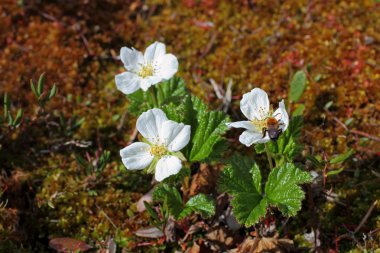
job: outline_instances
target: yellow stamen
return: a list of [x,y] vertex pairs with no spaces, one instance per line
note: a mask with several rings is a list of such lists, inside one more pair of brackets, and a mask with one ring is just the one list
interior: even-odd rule
[[257,119],[251,121],[251,122],[255,127],[257,131],[261,132],[263,128],[265,128],[267,126],[266,121],[266,119],[262,120],[255,120]]
[[152,146],[150,149],[150,153],[155,156],[162,156],[166,154],[167,153],[167,149],[165,147],[161,146]]
[[271,105],[269,111],[266,115],[264,109],[260,107],[259,109],[259,113],[261,117],[261,119],[255,119],[251,120],[251,122],[255,127],[257,131],[262,132],[260,131],[264,130],[262,129],[267,127],[267,119],[273,115],[273,109]]
[[154,67],[150,64],[149,64],[142,66],[142,68],[138,73],[139,76],[143,78],[150,77],[148,76],[153,76],[154,71]]

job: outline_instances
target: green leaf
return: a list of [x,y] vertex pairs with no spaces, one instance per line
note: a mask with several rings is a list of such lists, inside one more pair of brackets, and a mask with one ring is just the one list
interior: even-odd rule
[[301,202],[304,197],[304,193],[298,184],[309,182],[313,179],[309,173],[301,171],[293,164],[288,163],[274,169],[270,173],[267,181],[265,185],[265,194],[262,193],[261,181],[262,181],[260,170],[258,166],[247,158],[239,156],[235,156],[231,161],[231,166],[226,168],[221,174],[219,182],[219,189],[232,195],[233,198],[231,204],[233,208],[233,212],[238,221],[246,226],[250,226],[256,224],[260,219],[266,215],[266,210],[269,205],[276,206],[284,215],[289,216],[295,215],[301,207]]
[[241,193],[234,195],[231,204],[233,207],[233,212],[239,223],[244,225],[248,227],[256,224],[261,218],[265,217],[268,204],[266,199],[254,192],[241,192]]
[[333,101],[330,101],[326,103],[324,107],[324,109],[328,110],[333,104]]
[[192,135],[190,144],[182,151],[188,160],[193,161],[203,161],[206,159],[214,159],[221,156],[221,153],[227,148],[227,144],[222,136],[227,129],[225,125],[228,119],[224,113],[222,112],[213,111],[209,112],[206,105],[202,101],[195,97],[186,96],[182,99],[182,103],[178,105],[172,102],[161,107],[169,119],[189,125],[191,125],[191,131]]
[[155,107],[154,103],[150,94],[153,90],[154,94],[156,95],[158,104],[160,108],[171,103],[177,106],[181,105],[183,101],[186,94],[186,90],[184,81],[178,77],[173,77],[171,79],[150,87],[146,93],[140,89],[132,94],[127,95],[130,102],[129,111],[132,115],[137,116],[146,111]]
[[334,175],[336,175],[340,173],[344,170],[344,167],[341,168],[336,170],[334,170],[327,172],[326,176],[328,177]]
[[109,161],[110,157],[110,151],[106,150],[105,150],[100,157],[97,163],[95,169],[97,173],[98,171],[98,173],[102,171],[105,167]]
[[178,219],[182,219],[187,216],[194,212],[201,214],[204,218],[208,218],[215,214],[215,203],[213,199],[203,194],[199,194],[189,199],[189,200],[182,211],[179,215]]
[[294,117],[298,116],[302,116],[305,109],[305,105],[303,104],[299,104],[301,105],[297,105],[299,106],[293,111],[292,116]]
[[225,168],[220,175],[219,182],[219,190],[225,192],[232,194],[240,192],[250,191],[252,187],[259,193],[262,191],[260,185],[255,185],[252,181],[252,174],[250,173],[252,168],[257,166],[253,160],[247,157],[242,156],[238,155],[234,155],[230,160],[230,166]]
[[308,155],[307,154],[306,159],[309,160],[314,167],[315,168],[323,168],[325,166],[325,162],[323,161],[318,160],[315,156],[312,156]]
[[167,178],[165,178],[163,182],[166,184],[174,186],[180,184],[184,179],[185,178],[190,176],[191,172],[190,168],[186,167],[184,167],[176,174],[172,175]]
[[205,160],[205,162],[210,163],[214,161],[218,162],[223,162],[225,159],[224,154],[229,148],[229,143],[226,138],[222,138],[221,140],[214,145],[213,150]]
[[314,79],[315,82],[319,82],[323,77],[321,74],[317,74]]
[[88,169],[91,165],[91,164],[87,162],[84,158],[77,154],[75,154],[75,159],[78,164],[79,165],[86,169]]
[[3,102],[4,108],[3,108],[4,110],[4,117],[5,119],[8,118],[9,111],[10,105],[10,101],[7,93],[4,94],[4,101],[3,99],[4,104]]
[[282,166],[274,169],[270,172],[268,179],[265,186],[265,194],[268,204],[272,205],[277,206],[284,215],[289,216],[294,216],[301,208],[301,203],[304,198],[304,193],[299,185],[304,183],[311,182],[312,178],[310,174],[302,171],[293,164],[287,163]]
[[145,201],[143,202],[145,207],[147,211],[150,215],[156,222],[160,222],[160,220],[158,214],[156,212],[151,206],[148,202]]
[[47,203],[50,208],[55,209],[55,207],[52,201],[49,200]]
[[292,102],[297,102],[301,97],[306,87],[307,79],[306,75],[304,71],[301,70],[296,72],[291,81],[290,88],[290,92],[289,97]]
[[17,113],[16,117],[13,123],[14,128],[15,127],[18,126],[21,121],[21,120],[23,113],[23,109],[19,109]]
[[49,100],[56,95],[57,89],[55,83],[49,93],[48,98]]
[[11,126],[12,126],[14,121],[12,116],[9,112],[8,115],[8,125]]
[[354,120],[353,118],[349,118],[345,121],[345,125],[348,126],[352,124]]
[[303,127],[303,117],[301,116],[296,116],[298,117],[293,117],[290,122],[288,129],[285,132],[283,136],[279,139],[278,144],[278,153],[283,155],[285,156],[287,161],[292,161],[294,157],[295,157],[300,154],[303,149],[304,145],[299,142],[299,139],[301,135],[301,131]]
[[[261,154],[265,152],[265,145],[262,143],[260,143],[254,146],[255,147],[255,151],[257,154]],[[268,145],[270,145],[269,143]]]
[[354,154],[354,150],[350,149],[348,151],[343,154],[341,154],[331,159],[330,162],[332,164],[341,163],[348,159],[350,157]]
[[162,106],[162,110],[164,111],[166,115],[169,119],[177,122],[181,122],[188,125],[192,125],[193,123],[195,112],[193,108],[193,104],[190,96],[185,96],[182,100],[182,102],[178,105],[172,102],[166,105]]
[[183,208],[182,198],[180,194],[176,188],[172,186],[170,186],[166,184],[162,184],[155,189],[153,193],[153,198],[155,201],[159,201],[163,203],[163,207],[169,214],[174,216],[177,219],[180,213],[182,212]]
[[46,74],[42,73],[39,78],[37,85],[37,91],[38,97],[41,96],[42,92],[43,92],[44,82],[44,75]]
[[156,91],[157,99],[159,106],[170,103],[180,104],[181,103],[183,98],[187,93],[184,80],[181,78],[174,76],[174,77],[168,80],[163,82],[156,86],[157,87]]
[[230,121],[226,114],[220,111],[208,111],[206,105],[198,98],[192,96],[193,107],[196,114],[196,124],[194,121],[191,127],[192,135],[191,142],[189,146],[190,153],[188,157],[191,162],[197,161],[201,161],[205,159],[212,153],[214,145],[215,145],[222,140],[222,136],[227,130],[226,123]]
[[235,155],[231,160],[231,166],[224,169],[220,176],[219,183],[219,190],[227,192],[233,196],[232,205],[234,214],[239,222],[248,226],[253,225],[259,221],[260,217],[265,216],[267,204],[265,199],[263,198],[262,193],[261,181],[262,181],[260,170],[257,164],[256,164],[250,159],[246,157]]
[[127,95],[127,99],[128,98],[130,103],[129,104],[128,112],[135,116],[137,116],[141,114],[142,112],[147,111],[147,110],[152,108],[148,102],[149,99],[150,101],[150,98],[148,98],[148,94],[140,89],[140,90],[137,91],[131,94]]
[[39,95],[38,95],[36,90],[32,79],[30,79],[30,83],[31,89],[34,95],[38,98],[39,98]]

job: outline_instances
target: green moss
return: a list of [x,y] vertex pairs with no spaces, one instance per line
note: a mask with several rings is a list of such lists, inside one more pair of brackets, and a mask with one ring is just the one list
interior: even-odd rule
[[[299,69],[308,69],[309,84],[300,102],[305,105],[305,147],[314,154],[331,156],[353,147],[357,152],[355,159],[342,174],[327,179],[326,191],[332,188],[346,206],[316,199],[316,210],[321,223],[324,245],[333,248],[335,235],[346,232],[345,225],[356,226],[375,199],[379,199],[380,193],[371,170],[377,171],[379,143],[358,134],[350,134],[336,122],[353,118],[349,128],[361,131],[373,136],[379,136],[379,98],[378,85],[380,79],[378,42],[380,38],[380,17],[374,0],[307,3],[303,0],[291,1],[257,1],[251,6],[246,2],[238,4],[233,1],[163,1],[132,1],[129,5],[120,0],[108,0],[103,3],[82,0],[71,4],[57,2],[28,4],[17,1],[0,6],[0,94],[7,92],[12,99],[11,112],[23,107],[25,114],[24,120],[19,128],[11,132],[0,127],[0,166],[5,175],[0,177],[0,188],[17,178],[14,172],[18,170],[28,174],[21,184],[12,184],[1,198],[10,200],[6,212],[16,211],[15,223],[18,230],[2,235],[17,243],[7,243],[10,252],[29,252],[21,247],[15,247],[20,241],[30,245],[31,249],[40,249],[39,243],[45,245],[49,236],[65,236],[76,237],[91,243],[113,236],[121,246],[133,248],[138,240],[131,235],[134,230],[148,223],[148,217],[136,212],[134,202],[149,189],[150,176],[125,171],[120,161],[118,151],[125,146],[134,130],[135,120],[128,112],[128,104],[125,96],[115,90],[114,75],[124,69],[121,62],[115,59],[121,46],[133,46],[140,50],[155,40],[166,42],[167,51],[178,56],[180,64],[179,75],[184,78],[189,88],[212,107],[217,108],[220,104],[209,81],[211,78],[225,88],[229,80],[233,80],[231,112],[235,121],[239,116],[239,101],[242,94],[257,86],[269,91],[271,99],[286,98],[291,77]],[[58,95],[48,103],[44,113],[38,110],[34,96],[28,89],[30,78],[37,79],[41,72],[46,72],[47,87],[57,82]],[[95,163],[104,150],[111,150],[110,163],[101,171],[96,171],[96,166],[81,166],[76,159],[81,156],[88,164]],[[289,237],[300,236],[310,214],[306,207],[305,213],[296,219]],[[377,206],[361,232],[366,233],[379,227],[379,208]],[[356,248],[355,244],[349,241],[342,241],[344,249]],[[324,112],[324,106],[332,100],[331,114]],[[373,246],[379,245],[379,237],[376,233]],[[2,232],[9,225],[2,220]],[[24,214],[28,214],[29,220],[24,222]]]

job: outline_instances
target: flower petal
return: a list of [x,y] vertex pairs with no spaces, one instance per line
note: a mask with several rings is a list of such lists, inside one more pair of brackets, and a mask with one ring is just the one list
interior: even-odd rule
[[115,76],[115,82],[118,90],[125,94],[129,94],[133,93],[139,89],[140,89],[140,87],[141,79],[135,74],[131,72],[124,72]]
[[158,162],[156,166],[155,177],[156,181],[161,181],[170,176],[178,173],[182,167],[182,165],[180,159],[174,156],[163,156]]
[[122,47],[120,51],[120,58],[123,63],[125,68],[130,71],[137,72],[142,64],[144,63],[144,58],[141,52],[133,48],[131,49],[126,47]]
[[141,114],[137,121],[136,125],[137,129],[141,134],[144,138],[145,138],[150,142],[154,144],[163,144],[158,142],[160,141],[159,137],[159,133],[163,123],[168,120],[164,112],[160,109],[154,108],[155,109],[148,110],[148,111]]
[[247,121],[236,121],[238,122],[227,123],[227,125],[230,129],[231,127],[238,128],[244,128],[248,130],[255,131],[256,128],[255,127],[252,123],[253,122]]
[[189,142],[191,133],[190,126],[188,125],[184,125],[183,123],[179,123],[169,120],[164,122],[161,129],[160,130],[159,135],[161,140],[164,140],[165,144],[169,151],[175,152],[180,150],[184,148]]
[[151,63],[166,53],[166,49],[165,44],[161,43],[156,41],[152,44],[145,50],[144,57],[146,63]]
[[281,128],[283,132],[288,128],[289,122],[289,117],[285,107],[284,101],[283,99],[280,103],[279,101],[279,108],[273,113],[273,117],[275,117],[281,123],[279,127]]
[[265,119],[269,112],[270,103],[268,97],[267,93],[263,90],[259,88],[254,88],[251,92],[244,94],[242,99],[240,103],[240,108],[242,112],[249,120],[253,120],[255,119],[260,120]]
[[270,140],[267,134],[266,134],[264,138],[262,133],[246,130],[240,135],[239,140],[240,142],[248,147],[256,143],[264,143]]
[[140,87],[145,91],[146,91],[153,85],[159,83],[162,79],[161,77],[155,76],[151,76],[147,77],[141,80],[141,82]]
[[120,150],[120,156],[122,157],[122,161],[125,166],[128,170],[140,170],[145,168],[148,167],[153,160],[154,156],[150,154],[149,149],[150,151],[150,147],[148,144],[140,142],[136,142]]
[[178,70],[178,61],[176,57],[172,54],[167,54],[163,55],[158,58],[157,59],[155,63],[155,75],[167,80],[171,78]]

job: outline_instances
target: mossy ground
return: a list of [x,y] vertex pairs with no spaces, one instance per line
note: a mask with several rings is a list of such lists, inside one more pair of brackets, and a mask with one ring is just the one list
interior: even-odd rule
[[[366,247],[370,250],[379,247],[380,209],[379,202],[354,240],[337,240],[338,236],[355,229],[373,202],[380,197],[378,174],[379,170],[380,98],[380,5],[373,0],[357,1],[216,1],[212,0],[154,1],[123,1],[119,0],[91,1],[82,0],[69,2],[11,1],[0,5],[0,94],[8,93],[12,100],[12,112],[23,107],[25,115],[21,126],[14,130],[0,128],[0,152],[2,201],[8,200],[7,208],[1,209],[0,241],[4,242],[0,250],[22,252],[45,250],[49,236],[68,236],[99,244],[113,235],[122,247],[134,249],[137,239],[133,235],[134,230],[149,223],[149,215],[138,213],[134,204],[149,188],[150,176],[125,171],[118,156],[119,149],[125,146],[134,130],[135,118],[129,114],[127,100],[115,87],[113,79],[116,73],[123,71],[122,64],[116,58],[121,46],[132,46],[141,50],[155,40],[165,42],[168,51],[178,56],[180,64],[180,75],[186,80],[187,87],[215,109],[221,104],[214,93],[210,78],[225,88],[231,79],[233,100],[230,111],[235,118],[239,117],[238,102],[242,94],[257,86],[267,90],[273,102],[286,97],[291,77],[299,69],[307,70],[309,82],[301,103],[292,105],[293,110],[302,103],[305,107],[304,153],[330,157],[352,148],[357,152],[343,172],[328,178],[319,195],[307,203],[298,217],[291,220],[285,234],[296,241],[313,224],[319,227],[324,249],[339,249],[344,252]],[[58,95],[49,102],[45,111],[38,110],[35,98],[29,88],[29,78],[36,79],[44,71],[48,84],[57,83]],[[111,151],[110,161],[101,171],[97,171],[98,160],[105,149]],[[327,201],[322,192],[331,191],[338,197]],[[86,160],[88,164],[79,163],[78,159]],[[326,110],[326,103],[333,104]]]

